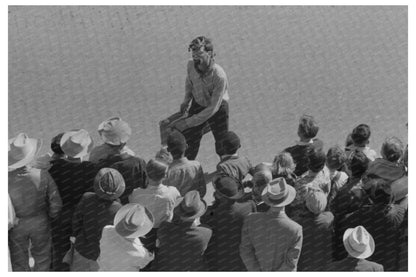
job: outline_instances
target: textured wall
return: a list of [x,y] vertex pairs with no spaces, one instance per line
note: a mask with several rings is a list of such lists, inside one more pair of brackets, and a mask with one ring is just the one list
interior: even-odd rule
[[[313,114],[320,123],[319,137],[329,146],[336,143],[343,143],[348,132],[359,123],[369,123],[373,130],[372,145],[378,151],[385,136],[397,135],[407,142],[407,24],[407,7],[189,7],[139,7],[100,6],[88,7],[66,6],[55,7],[9,6],[9,138],[23,130],[31,136],[41,137],[48,143],[52,136],[64,130],[81,127],[90,131],[98,143],[96,128],[102,120],[114,114],[121,115],[133,128],[130,147],[147,160],[159,149],[158,121],[177,110],[183,97],[188,44],[193,37],[203,34],[214,38],[217,61],[227,72],[230,84],[231,127],[242,137],[243,151],[254,163],[264,160],[270,161],[277,152],[293,143],[296,138],[298,118],[303,112]],[[213,169],[217,159],[214,154],[213,137],[204,136],[199,158],[207,169]]]

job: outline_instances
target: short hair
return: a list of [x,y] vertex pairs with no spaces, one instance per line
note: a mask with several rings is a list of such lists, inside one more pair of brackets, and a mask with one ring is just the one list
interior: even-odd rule
[[50,148],[51,146],[51,150],[56,154],[63,155],[64,153],[62,149],[61,148],[60,143],[61,139],[64,134],[65,133],[61,133],[52,138]]
[[397,162],[403,155],[403,150],[404,146],[400,139],[396,137],[389,137],[391,138],[386,138],[382,145],[381,150],[382,157],[391,162]]
[[319,128],[313,116],[306,115],[302,115],[300,118],[298,128],[298,136],[308,139],[314,138],[317,134],[319,130]]
[[231,131],[228,131],[224,136],[222,142],[221,141],[224,154],[235,154],[237,151],[241,146],[240,139],[237,134]]
[[321,150],[319,150],[313,149],[309,151],[308,156],[309,163],[307,168],[313,172],[318,172],[322,170],[324,168],[326,160],[326,156],[324,152]]
[[157,181],[162,179],[165,177],[168,167],[168,165],[162,161],[160,160],[151,159],[146,165],[146,169],[147,177],[152,180]]
[[360,124],[354,128],[352,132],[351,137],[355,145],[361,145],[367,142],[369,139],[371,135],[371,131],[369,126],[366,124]]
[[272,174],[270,170],[264,170],[254,173],[252,180],[254,186],[259,186],[263,187],[270,183],[272,180]]
[[187,146],[186,139],[182,133],[178,131],[175,130],[169,134],[167,139],[167,143],[168,151],[174,156],[176,156],[184,154]]
[[188,47],[188,51],[191,51],[199,49],[200,49],[202,46],[204,50],[208,52],[209,51],[213,51],[213,44],[211,39],[204,36],[199,36],[194,39],[191,42]]
[[326,157],[326,161],[328,168],[337,170],[342,167],[345,163],[347,159],[346,153],[345,152],[340,146],[336,145],[335,145],[328,150]]
[[280,152],[275,158],[273,162],[273,164],[276,169],[278,175],[284,174],[288,175],[294,172],[296,165],[290,153],[286,152]]
[[370,161],[367,156],[363,152],[359,150],[355,150],[352,154],[352,156],[350,162],[350,169],[353,177],[361,178],[363,174],[367,171]]

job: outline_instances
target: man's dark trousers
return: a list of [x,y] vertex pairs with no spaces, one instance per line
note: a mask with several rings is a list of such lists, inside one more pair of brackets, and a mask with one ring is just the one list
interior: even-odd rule
[[[182,132],[185,137],[188,145],[185,155],[189,160],[195,160],[199,150],[201,140],[203,135],[204,127],[208,124],[213,134],[215,141],[215,148],[216,152],[219,156],[223,155],[221,147],[221,142],[224,136],[228,132],[229,122],[229,110],[227,101],[223,100],[217,112],[205,122],[197,126],[192,127],[187,129]],[[205,108],[199,105],[193,100],[191,106],[189,110],[189,117],[200,112]]]

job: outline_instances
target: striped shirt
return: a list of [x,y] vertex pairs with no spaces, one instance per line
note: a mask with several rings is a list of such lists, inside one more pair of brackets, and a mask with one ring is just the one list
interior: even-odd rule
[[206,121],[217,112],[221,104],[222,100],[229,101],[228,88],[228,80],[225,72],[222,67],[215,63],[214,64],[211,70],[202,76],[194,69],[194,63],[191,59],[187,65],[187,74],[185,90],[185,96],[184,103],[187,104],[193,99],[201,106],[206,108],[199,113],[191,116],[185,120],[188,127],[198,126]]

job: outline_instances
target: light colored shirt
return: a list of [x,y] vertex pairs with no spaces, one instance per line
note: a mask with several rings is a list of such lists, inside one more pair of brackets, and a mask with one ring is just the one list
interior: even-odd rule
[[[329,170],[330,181],[334,180],[334,183],[337,190],[341,189],[347,182],[348,180],[348,176],[345,172],[341,171],[333,170]],[[339,177],[336,176],[339,174]],[[337,179],[333,179],[337,177]]]
[[206,184],[204,175],[203,170],[201,164],[197,161],[194,160],[190,161],[185,157],[180,159],[174,160],[169,166],[169,167],[166,179],[164,181],[164,185],[176,187],[183,197],[188,191],[193,190],[198,190],[202,198],[206,194]]
[[297,180],[295,184],[296,194],[295,200],[291,204],[291,206],[302,205],[308,192],[311,190],[321,190],[325,193],[326,197],[330,192],[331,184],[329,169],[325,166],[322,170],[317,173],[310,171],[307,172],[304,176]]
[[129,203],[137,203],[142,205],[149,209],[153,215],[154,219],[154,224],[153,228],[158,228],[161,223],[165,221],[170,221],[173,216],[173,211],[176,202],[180,195],[179,191],[175,187],[169,186],[170,187],[161,184],[157,186],[149,186],[145,189],[139,188],[135,189],[129,197]]
[[154,259],[154,255],[147,250],[142,244],[139,238],[131,239],[127,239],[119,235],[115,230],[114,226],[109,225],[104,227],[101,240],[100,241],[100,248],[101,252],[100,256],[97,260],[100,268],[99,271],[138,271]]
[[206,108],[199,113],[188,117],[185,121],[188,127],[198,126],[206,121],[217,112],[221,104],[222,100],[229,101],[228,88],[228,80],[225,72],[222,67],[215,63],[212,69],[202,76],[194,69],[194,63],[191,59],[187,65],[187,75],[185,89],[185,98],[183,103],[187,104],[191,101],[192,97],[196,103]]

